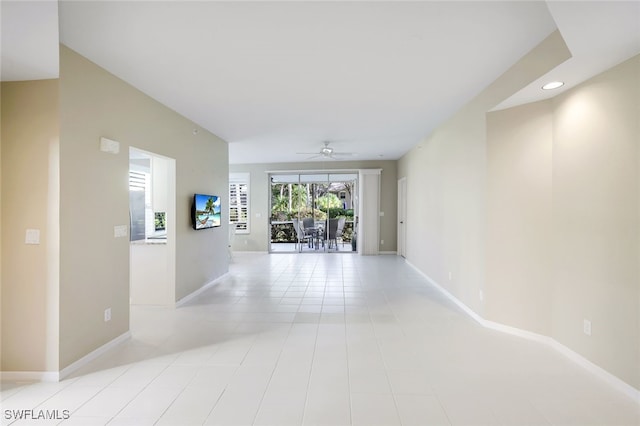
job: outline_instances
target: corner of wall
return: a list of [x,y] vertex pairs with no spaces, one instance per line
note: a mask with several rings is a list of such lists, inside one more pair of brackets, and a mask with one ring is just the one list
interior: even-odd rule
[[[59,251],[59,226],[57,219],[59,200],[59,183],[57,179],[59,163],[58,147],[59,133],[59,79],[2,83],[1,114],[2,123],[0,152],[1,170],[0,184],[2,200],[0,212],[2,234],[1,281],[1,304],[2,369],[6,371],[58,371],[58,296],[59,277],[57,270]],[[36,235],[36,239],[25,241],[25,234],[27,230]]]
[[[128,186],[113,183],[127,181],[129,166],[128,148],[132,146],[176,160],[175,270],[176,284],[172,297],[175,301],[228,271],[226,233],[194,231],[190,224],[190,201],[195,192],[224,194],[228,192],[228,146],[226,142],[204,129],[194,133],[195,124],[65,46],[60,46],[61,93],[60,98],[60,174],[61,188],[60,201],[61,247],[60,270],[60,368],[66,368],[89,353],[129,330],[130,244],[128,238],[115,237],[114,227],[129,224],[129,199]],[[120,151],[117,155],[99,151],[100,136],[120,142]],[[112,320],[105,323],[103,313],[109,307],[112,311]],[[221,256],[204,257],[201,253],[225,253]],[[96,208],[106,205],[110,208]]]

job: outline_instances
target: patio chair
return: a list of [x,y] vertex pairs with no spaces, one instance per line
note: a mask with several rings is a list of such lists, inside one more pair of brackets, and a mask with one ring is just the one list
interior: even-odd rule
[[301,226],[299,219],[292,219],[294,229],[296,233],[297,238],[296,249],[302,252],[302,244],[306,241],[310,248],[312,236],[306,234],[304,230]]
[[[340,222],[342,222],[342,228],[344,228],[344,218],[338,219],[329,219],[329,227],[327,230],[327,239],[329,242],[329,249],[332,245],[331,243],[335,244],[335,248],[338,249],[338,237],[342,235],[342,230],[340,227]],[[340,230],[338,233],[338,228]]]
[[342,243],[342,246],[344,246],[344,241],[342,238],[344,227],[346,223],[346,217],[341,217],[338,219],[338,223],[336,233],[336,249],[337,247],[337,240],[340,239]]
[[315,235],[315,222],[313,218],[306,218],[302,219],[302,227],[306,235],[313,236]]

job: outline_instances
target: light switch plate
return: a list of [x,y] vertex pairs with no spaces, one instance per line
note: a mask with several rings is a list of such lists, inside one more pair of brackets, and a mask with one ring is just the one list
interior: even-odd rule
[[26,231],[25,240],[25,244],[36,245],[40,244],[40,230],[38,229],[27,229]]
[[117,238],[126,237],[127,235],[127,226],[125,225],[118,225],[114,226],[114,237]]

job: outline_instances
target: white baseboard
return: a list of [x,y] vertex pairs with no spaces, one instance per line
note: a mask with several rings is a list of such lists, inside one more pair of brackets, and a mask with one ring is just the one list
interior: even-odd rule
[[640,403],[640,390],[635,388],[622,380],[551,337],[484,319],[474,311],[414,265],[405,259],[406,263],[420,274],[430,283],[474,320],[484,327],[523,338],[541,343],[549,346],[562,354],[572,361],[598,377],[614,388],[623,393],[638,403]]
[[123,342],[131,337],[130,330],[101,346],[73,363],[59,371],[6,371],[0,372],[0,379],[4,381],[21,382],[57,382],[63,379],[69,375]]
[[226,273],[207,283],[198,289],[187,295],[179,300],[175,304],[175,309],[183,305],[196,297],[211,287],[217,284],[218,282],[229,274],[229,272]]
[[0,374],[0,381],[19,382],[55,382],[59,381],[59,373],[56,371],[2,371]]
[[556,350],[575,363],[579,365],[608,383],[609,385],[633,399],[640,404],[640,391],[579,354],[551,337],[539,334],[487,320],[483,320],[484,322],[483,326],[502,332],[545,344]]
[[421,275],[431,284],[435,287],[445,296],[465,312],[469,316],[481,325],[486,326],[484,318],[483,318],[461,301],[458,299],[447,290],[441,286],[434,280],[419,269],[405,258],[405,263],[406,263]]
[[74,362],[60,371],[58,380],[61,380],[68,376],[110,350],[131,338],[131,332],[128,331],[110,341]]
[[379,254],[382,255],[397,255],[397,251],[380,251]]

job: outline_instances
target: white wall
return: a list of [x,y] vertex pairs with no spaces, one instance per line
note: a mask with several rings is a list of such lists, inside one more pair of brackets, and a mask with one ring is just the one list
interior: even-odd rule
[[[167,212],[169,204],[168,189],[170,187],[175,187],[175,177],[174,173],[170,175],[170,170],[175,171],[175,167],[170,167],[169,162],[174,162],[174,159],[167,159],[153,155],[152,160],[152,206],[154,212]],[[170,198],[174,198],[172,193]]]
[[144,242],[132,242],[130,249],[130,299],[132,305],[154,305],[173,306],[175,302],[175,258],[169,259],[169,247],[164,243],[148,244]]

